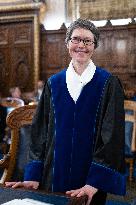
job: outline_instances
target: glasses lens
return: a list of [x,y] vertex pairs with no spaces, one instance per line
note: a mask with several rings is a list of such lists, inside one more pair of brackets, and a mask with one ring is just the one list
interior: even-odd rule
[[72,39],[71,37],[71,42],[77,44],[80,42],[80,38],[74,37]]
[[91,40],[84,40],[85,45],[92,45],[94,42]]
[[82,39],[78,37],[73,37],[70,39],[72,43],[77,44],[81,42],[81,41],[86,45],[91,45],[95,42],[89,39]]

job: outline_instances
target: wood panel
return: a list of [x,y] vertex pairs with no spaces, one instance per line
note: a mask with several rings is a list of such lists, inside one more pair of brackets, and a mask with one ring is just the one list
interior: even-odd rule
[[125,89],[136,89],[135,80],[136,82],[136,52],[135,48],[136,44],[136,25],[133,25],[129,24],[131,25],[121,26],[109,26],[101,28],[100,29],[100,34],[101,32],[100,39],[100,44],[98,48],[97,48],[94,56],[93,59],[95,63],[105,68],[109,71],[118,76],[121,80]]
[[2,25],[0,25],[1,28],[0,35],[3,34],[1,39],[0,40],[0,47],[1,63],[0,61],[1,68],[0,79],[3,81],[1,85],[1,89],[4,89],[6,84],[7,91],[6,89],[5,93],[8,93],[8,88],[16,86],[18,86],[23,89],[27,89],[29,87],[27,86],[32,87],[29,83],[32,79],[30,77],[30,73],[32,73],[33,63],[33,43],[32,45],[33,36],[31,36],[33,32],[31,31],[33,30],[32,23],[28,21],[29,22],[12,23],[6,23]]
[[10,6],[4,6],[4,5],[0,7],[0,83],[1,81],[0,88],[0,92],[3,97],[9,95],[9,89],[15,86],[19,86],[23,92],[32,91],[34,89],[39,77],[39,23],[38,18],[40,5],[35,3],[31,4],[25,4]]
[[[130,25],[118,26],[105,26],[100,28],[100,40],[99,47],[97,48],[93,57],[93,60],[95,64],[105,68],[109,71],[118,76],[122,82],[125,89],[136,89],[136,31],[136,24],[128,24]],[[47,31],[42,28],[41,31],[41,66],[40,73],[41,79],[46,80],[48,77],[66,67],[67,67],[70,61],[70,58],[65,45],[65,39],[66,29],[67,28],[63,27],[59,30]]]
[[66,67],[69,63],[70,60],[67,49],[65,45],[65,37],[66,29],[54,30],[53,31],[45,30],[42,27],[41,32],[41,66],[40,73],[41,79],[46,79],[52,75],[53,74],[58,72],[62,69]]

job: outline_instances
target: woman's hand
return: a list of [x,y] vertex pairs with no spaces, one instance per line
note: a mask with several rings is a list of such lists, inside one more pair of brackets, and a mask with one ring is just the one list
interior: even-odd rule
[[38,189],[39,185],[39,182],[35,181],[25,181],[23,182],[5,182],[5,186],[8,187],[16,188],[20,187],[28,189]]
[[92,199],[92,198],[94,195],[94,194],[99,190],[89,185],[85,185],[85,186],[79,189],[67,191],[66,194],[70,195],[72,197],[76,196],[74,197],[80,197],[86,195],[88,196],[88,200],[86,205],[89,205]]

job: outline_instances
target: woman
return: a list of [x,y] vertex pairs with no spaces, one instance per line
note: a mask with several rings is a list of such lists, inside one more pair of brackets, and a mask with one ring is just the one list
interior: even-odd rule
[[44,88],[35,117],[33,120],[32,131],[32,142],[30,148],[30,161],[27,165],[24,178],[25,182],[10,182],[5,185],[15,187],[20,186],[29,187],[37,189],[40,185],[47,190],[51,190],[55,192],[65,192],[69,195],[79,197],[85,195],[89,196],[87,204],[100,205],[105,204],[107,192],[124,195],[125,193],[124,160],[124,111],[123,106],[124,96],[122,88],[118,79],[103,69],[95,66],[91,59],[94,52],[98,45],[99,35],[98,29],[88,20],[78,19],[71,24],[67,31],[66,38],[66,44],[72,59],[68,68],[55,75],[50,78]]

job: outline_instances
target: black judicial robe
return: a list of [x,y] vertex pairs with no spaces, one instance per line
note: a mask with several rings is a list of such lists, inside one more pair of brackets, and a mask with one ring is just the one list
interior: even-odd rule
[[42,187],[48,191],[64,192],[68,190],[80,188],[86,184],[93,186],[104,192],[122,195],[125,195],[125,186],[126,180],[124,174],[124,94],[120,83],[117,77],[113,76],[109,73],[101,68],[97,67],[96,71],[92,80],[85,85],[76,103],[75,104],[67,89],[66,82],[66,70],[64,70],[50,78],[44,88],[37,110],[36,114],[33,120],[32,129],[32,133],[30,151],[30,161],[27,166],[25,171],[24,180],[29,181],[40,181]]

